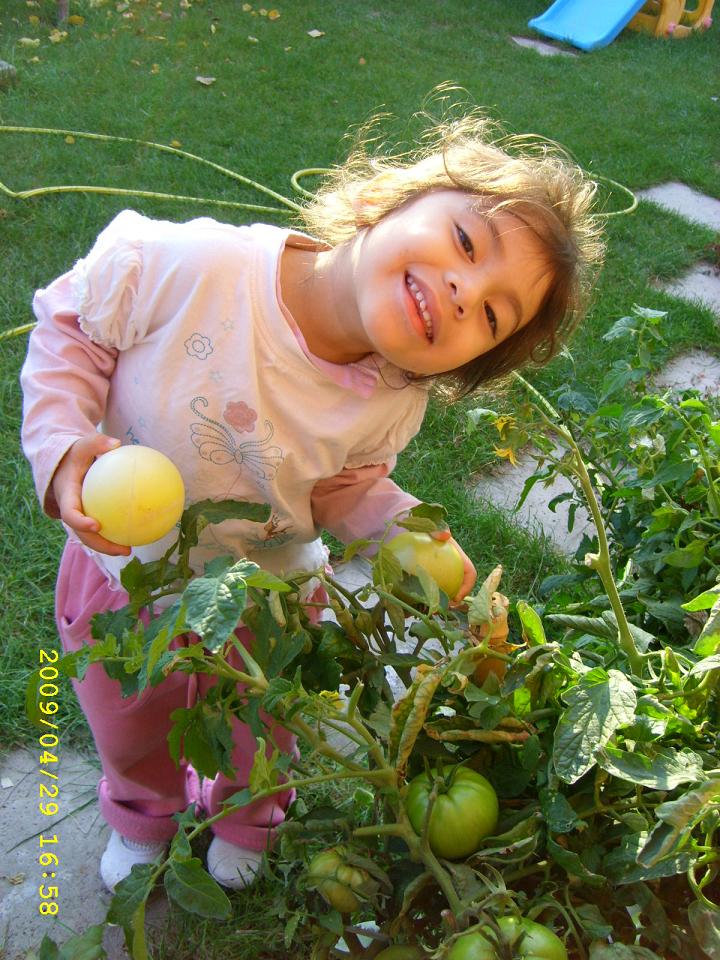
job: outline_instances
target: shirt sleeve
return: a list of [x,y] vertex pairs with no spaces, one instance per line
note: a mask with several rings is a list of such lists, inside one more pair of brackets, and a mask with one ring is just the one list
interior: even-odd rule
[[21,383],[23,391],[23,421],[21,434],[23,450],[30,463],[38,496],[45,512],[56,519],[60,514],[50,487],[51,480],[61,459],[76,440],[94,430],[102,419],[117,351],[106,349],[92,342],[80,329],[75,308],[70,274],[65,274],[47,288],[38,292],[32,304],[39,322],[31,335],[26,359],[21,372]]
[[104,347],[125,350],[141,339],[147,331],[149,312],[137,310],[138,290],[143,272],[143,254],[144,242],[163,229],[162,221],[152,221],[133,211],[127,210],[122,212],[101,232],[87,257],[77,261],[70,275],[71,289],[80,327],[90,340]]
[[346,468],[334,477],[319,481],[314,487],[311,499],[313,515],[316,523],[346,544],[360,538],[377,539],[383,534],[386,522],[398,514],[406,511],[419,503],[418,499],[404,491],[390,479],[389,475],[397,459],[393,457],[390,461],[358,468]]
[[59,517],[59,512],[50,485],[60,460],[75,441],[98,427],[104,416],[110,381],[119,351],[128,348],[144,334],[143,326],[136,316],[137,291],[142,271],[142,236],[152,222],[132,211],[123,211],[101,232],[87,257],[78,261],[73,269],[36,293],[32,307],[39,322],[30,337],[28,352],[21,374],[23,409],[22,441],[24,453],[30,462],[37,492],[44,509],[50,516]]
[[372,465],[382,465],[392,462],[393,467],[397,456],[406,447],[421,428],[427,406],[429,389],[426,383],[420,384],[408,384],[392,391],[383,416],[382,427],[376,434],[367,435],[349,451],[345,465],[349,469],[363,468]]

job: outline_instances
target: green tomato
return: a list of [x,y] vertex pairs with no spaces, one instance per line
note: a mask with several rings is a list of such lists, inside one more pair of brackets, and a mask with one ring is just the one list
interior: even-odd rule
[[[456,766],[451,772],[447,789],[437,795],[430,815],[428,839],[431,850],[438,856],[452,860],[463,859],[474,853],[480,848],[482,840],[493,832],[498,822],[499,806],[496,792],[487,779],[475,771],[463,766]],[[432,786],[431,778],[423,772],[409,783],[406,801],[406,810],[413,828],[419,836],[422,832]]]
[[185,491],[181,475],[170,459],[160,452],[148,447],[132,444],[119,447],[100,456],[91,466],[84,478],[81,494],[83,512],[100,523],[100,534],[111,542],[128,546],[138,546],[154,542],[170,532],[181,516],[184,506]]
[[[502,939],[506,943],[514,943],[513,956],[521,960],[568,960],[568,955],[562,940],[544,926],[528,919],[510,916],[498,918],[498,923]],[[474,931],[459,938],[453,945],[446,960],[497,960],[497,954],[493,945],[480,931]]]
[[361,868],[350,865],[346,861],[347,849],[343,846],[337,846],[321,852],[314,857],[308,867],[309,886],[316,888],[329,905],[343,914],[348,914],[357,910],[361,903],[358,893],[369,878],[368,873]]
[[386,948],[376,955],[375,960],[425,960],[427,954],[421,948],[411,945],[393,945]]
[[420,565],[436,582],[440,588],[451,599],[455,597],[461,587],[464,577],[464,560],[452,542],[436,540],[427,533],[407,531],[398,535],[386,543],[386,547],[397,559],[404,570],[411,575],[416,574]]

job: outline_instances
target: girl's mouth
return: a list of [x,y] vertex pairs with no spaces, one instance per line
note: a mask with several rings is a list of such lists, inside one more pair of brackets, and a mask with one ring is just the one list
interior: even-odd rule
[[432,344],[434,339],[434,328],[431,314],[428,309],[428,305],[423,294],[410,274],[405,274],[405,280],[406,286],[414,302],[417,315],[423,326],[427,340]]

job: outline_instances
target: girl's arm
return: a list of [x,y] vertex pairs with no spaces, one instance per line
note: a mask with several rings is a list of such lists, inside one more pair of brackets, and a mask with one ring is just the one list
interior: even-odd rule
[[[334,477],[319,481],[314,487],[311,500],[313,516],[317,524],[324,528],[345,543],[361,538],[376,538],[380,536],[388,519],[417,505],[420,501],[401,489],[388,477],[395,464],[394,457],[389,462],[352,469],[347,468]],[[447,533],[437,535],[439,539],[451,539],[464,561],[465,573],[463,584],[453,600],[458,603],[470,592],[476,580],[477,574],[474,566],[457,542]],[[389,535],[402,532],[400,527]]]
[[80,493],[83,478],[95,458],[119,444],[119,440],[98,433],[96,428],[102,419],[117,352],[94,343],[79,329],[69,272],[36,294],[33,305],[39,323],[30,337],[27,357],[21,373],[21,382],[24,395],[22,437],[23,449],[31,465],[38,495],[44,510],[51,517],[61,519],[76,532],[80,540],[93,549],[113,555],[128,555],[129,549],[111,543],[98,535],[99,524],[82,513]]

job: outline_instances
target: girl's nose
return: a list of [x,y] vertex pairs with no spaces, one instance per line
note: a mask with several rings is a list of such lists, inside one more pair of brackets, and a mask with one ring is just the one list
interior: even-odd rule
[[454,273],[446,277],[451,301],[455,315],[460,318],[472,313],[474,309],[482,299],[482,282],[480,276],[470,276]]

